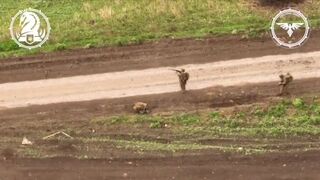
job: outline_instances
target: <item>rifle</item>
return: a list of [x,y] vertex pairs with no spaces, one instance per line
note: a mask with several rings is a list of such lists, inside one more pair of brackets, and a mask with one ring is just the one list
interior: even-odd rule
[[168,70],[174,71],[178,73],[183,73],[179,70],[174,69],[170,69]]

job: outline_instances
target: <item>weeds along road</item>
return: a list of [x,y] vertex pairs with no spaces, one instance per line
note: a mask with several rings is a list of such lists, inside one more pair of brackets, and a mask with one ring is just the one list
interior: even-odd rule
[[[177,77],[175,73],[169,69],[175,67],[163,67],[159,68],[154,68],[139,70],[126,71],[70,77],[42,80],[6,83],[0,85],[0,107],[4,108],[23,107],[30,105],[39,105],[64,102],[83,101],[134,96],[143,95],[158,94],[179,91],[179,87]],[[185,68],[189,72],[191,77],[188,85],[188,89],[201,89],[216,86],[240,86],[249,83],[258,83],[275,81],[279,81],[278,74],[289,72],[297,79],[320,77],[320,62],[317,60],[320,59],[320,51],[315,52],[268,56],[253,58],[238,59],[202,64],[191,64],[179,66],[179,68]]]

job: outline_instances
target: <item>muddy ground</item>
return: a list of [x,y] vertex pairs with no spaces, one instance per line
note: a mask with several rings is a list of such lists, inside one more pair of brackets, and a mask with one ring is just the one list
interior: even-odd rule
[[108,179],[112,180],[121,179],[137,179],[142,180],[175,179],[187,180],[204,179],[215,179],[220,180],[224,179],[241,180],[303,180],[316,180],[320,178],[319,169],[320,165],[319,160],[318,151],[313,152],[290,154],[270,154],[263,156],[254,156],[246,157],[228,154],[218,154],[213,152],[195,156],[189,155],[174,157],[134,159],[90,160],[80,160],[60,158],[52,159],[35,160],[31,159],[21,159],[10,162],[0,162],[0,173],[3,180],[21,179],[28,180],[41,179],[54,180],[77,179]]
[[[318,150],[303,152],[270,153],[250,156],[236,153],[226,153],[214,151],[187,152],[178,155],[170,154],[148,154],[148,156],[141,156],[134,153],[119,153],[124,156],[113,159],[79,160],[66,158],[40,159],[15,158],[0,161],[0,179],[115,179],[320,179]],[[271,39],[255,40],[244,40],[236,37],[199,40],[166,40],[156,43],[116,48],[104,48],[61,52],[30,57],[14,58],[2,60],[0,66],[0,83],[13,82],[99,73],[167,66],[177,66],[192,63],[203,63],[250,57],[257,57],[266,55],[316,51],[320,49],[318,41],[320,33],[315,31],[307,44],[301,48],[294,50],[288,50],[276,47]],[[91,101],[53,104],[23,108],[15,108],[0,111],[0,136],[19,138],[23,136],[33,137],[39,132],[51,133],[66,128],[81,130],[85,134],[90,132],[90,119],[99,116],[107,116],[123,114],[132,114],[131,107],[135,101],[145,101],[151,105],[152,113],[175,111],[195,111],[205,109],[213,109],[246,104],[277,101],[282,98],[277,96],[278,90],[277,81],[268,83],[248,84],[241,86],[215,87],[199,90],[194,90],[185,94],[173,93],[114,99],[106,99]],[[294,81],[290,89],[291,94],[285,98],[297,96],[318,95],[320,88],[320,79],[316,78],[307,79]],[[116,128],[102,134],[130,136],[133,132],[131,128],[123,129]],[[165,137],[166,131],[154,133],[150,128],[141,135],[145,138],[150,138],[158,133]],[[6,146],[5,140],[2,147]],[[210,143],[215,144],[216,140]]]

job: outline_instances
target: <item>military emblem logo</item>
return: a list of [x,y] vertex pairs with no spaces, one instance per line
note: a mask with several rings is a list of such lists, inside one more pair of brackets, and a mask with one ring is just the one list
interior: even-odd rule
[[31,49],[40,47],[48,40],[50,33],[51,28],[50,25],[48,18],[39,10],[38,10],[30,8],[22,11],[19,11],[12,19],[10,26],[10,33],[12,38],[19,46],[24,48]]
[[290,48],[290,49],[299,47],[305,43],[309,37],[310,33],[310,29],[311,29],[307,18],[303,13],[297,10],[289,8],[281,11],[273,18],[271,28],[270,27],[273,40],[281,47]]

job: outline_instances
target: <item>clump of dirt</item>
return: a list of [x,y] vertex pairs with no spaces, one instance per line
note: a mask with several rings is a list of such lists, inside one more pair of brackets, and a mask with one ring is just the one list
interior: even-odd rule
[[307,1],[305,0],[258,0],[258,3],[262,6],[268,6],[279,7],[283,7],[294,6],[298,4],[304,3]]
[[13,159],[16,155],[16,153],[14,149],[10,148],[6,148],[2,150],[1,155],[2,159],[7,160]]

